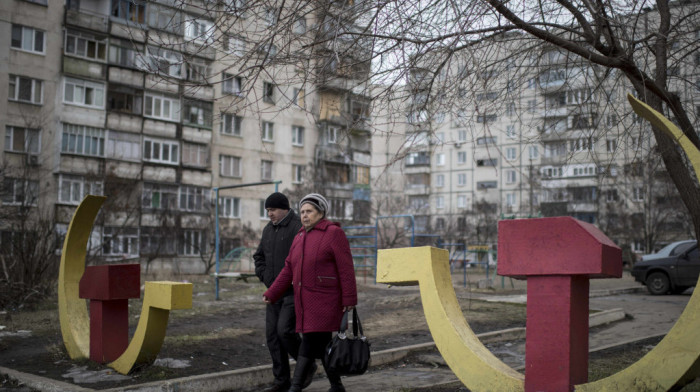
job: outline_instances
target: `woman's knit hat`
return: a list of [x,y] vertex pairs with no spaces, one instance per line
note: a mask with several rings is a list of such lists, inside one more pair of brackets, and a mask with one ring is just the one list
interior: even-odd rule
[[311,204],[319,211],[325,216],[328,210],[328,203],[326,199],[321,195],[316,193],[312,193],[307,195],[302,198],[299,204],[299,208],[300,207],[307,203]]

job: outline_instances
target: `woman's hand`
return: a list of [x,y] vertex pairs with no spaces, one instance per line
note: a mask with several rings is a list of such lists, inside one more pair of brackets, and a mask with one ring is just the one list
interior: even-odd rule
[[268,304],[272,303],[271,302],[269,298],[267,298],[264,294],[263,296],[263,301]]
[[354,306],[346,306],[344,307],[343,308],[343,312],[346,312],[354,309],[356,307]]

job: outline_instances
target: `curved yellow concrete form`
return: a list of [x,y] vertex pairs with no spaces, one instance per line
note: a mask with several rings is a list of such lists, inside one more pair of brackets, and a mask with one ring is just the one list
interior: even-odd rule
[[433,338],[441,354],[454,373],[472,391],[524,391],[524,379],[522,375],[505,364],[493,355],[479,340],[466,321],[459,305],[452,283],[449,265],[449,254],[447,250],[430,247],[418,247],[414,248],[378,250],[377,282],[395,285],[419,285],[424,313]]
[[165,336],[170,310],[181,309],[187,309],[192,307],[192,284],[175,282],[146,282],[141,315],[135,333],[126,350],[121,356],[108,365],[122,374],[128,374],[136,365],[149,364],[155,360],[161,348]]
[[[58,289],[60,326],[65,345],[71,359],[89,358],[90,330],[86,300],[79,298],[79,282],[85,271],[85,258],[87,251],[87,245],[95,219],[106,197],[87,195],[77,208],[69,225],[63,248],[59,273]],[[192,308],[192,283],[164,282],[146,282],[141,316],[135,334],[125,352],[115,361],[109,365],[122,374],[129,373],[135,365],[149,363],[154,360],[161,348],[165,335],[170,310]]]
[[[575,391],[628,391],[633,390],[656,391],[664,391],[675,390],[695,379],[700,373],[700,290],[695,290],[692,295],[684,311],[674,326],[660,343],[637,362],[624,370],[604,379],[598,381],[576,386]],[[628,99],[637,114],[649,121],[657,128],[662,130],[674,138],[684,150],[695,171],[696,175],[700,178],[700,152],[675,125],[661,114],[629,94]]]
[[87,195],[77,208],[70,222],[63,245],[58,282],[58,301],[60,325],[64,343],[70,358],[75,359],[89,358],[89,318],[85,300],[79,297],[79,282],[85,270],[85,258],[87,251],[87,245],[95,219],[106,197]]

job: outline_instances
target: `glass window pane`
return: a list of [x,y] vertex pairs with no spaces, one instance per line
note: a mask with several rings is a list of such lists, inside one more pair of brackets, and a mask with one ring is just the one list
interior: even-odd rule
[[11,40],[11,46],[17,48],[21,48],[22,46],[22,27],[18,25],[12,25]]

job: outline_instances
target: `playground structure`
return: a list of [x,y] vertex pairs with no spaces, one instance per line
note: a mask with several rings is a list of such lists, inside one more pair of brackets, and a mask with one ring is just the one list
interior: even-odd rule
[[[458,269],[462,269],[462,283],[465,288],[468,282],[467,277],[467,268],[480,267],[485,269],[485,279],[493,279],[496,274],[496,251],[487,245],[473,245],[469,246],[463,242],[452,243],[444,241],[439,234],[416,233],[414,216],[409,214],[378,216],[374,225],[358,226],[348,226],[343,228],[349,241],[356,270],[362,277],[365,284],[368,276],[374,276],[376,284],[377,258],[379,247],[379,239],[380,221],[388,219],[406,219],[410,225],[406,231],[410,232],[409,241],[411,247],[428,245],[448,250],[449,255],[450,271],[454,272]],[[503,277],[500,284],[506,284]]]

